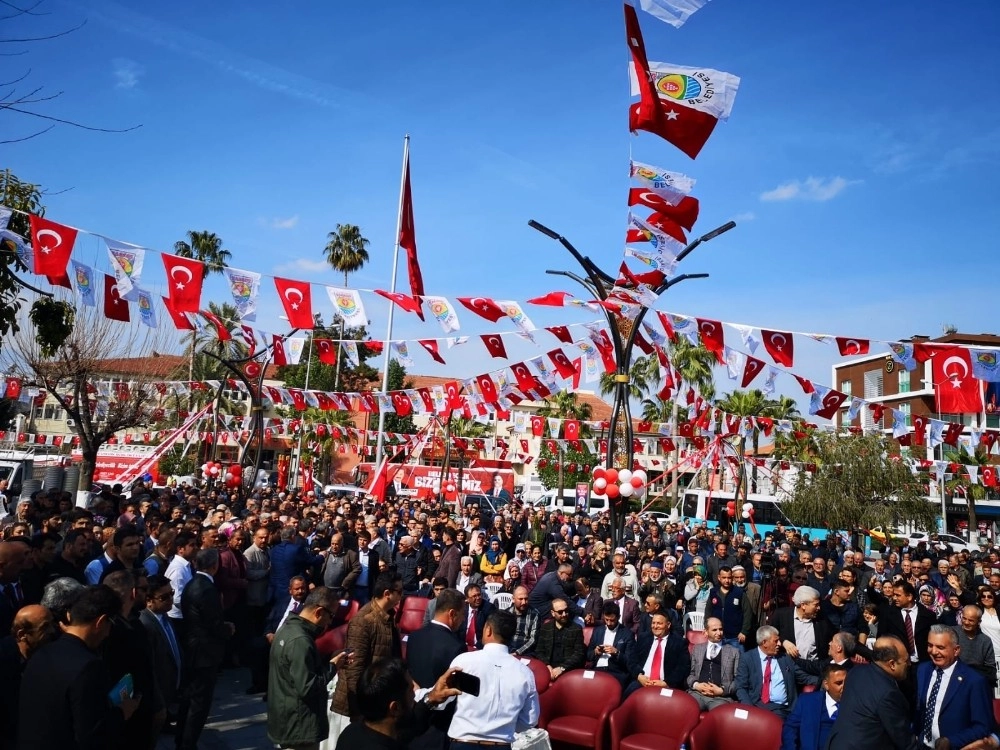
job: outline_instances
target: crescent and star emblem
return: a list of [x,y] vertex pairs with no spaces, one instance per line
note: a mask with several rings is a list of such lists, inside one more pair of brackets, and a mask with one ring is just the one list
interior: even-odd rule
[[[177,289],[185,289],[185,283],[191,283],[193,276],[192,272],[186,266],[178,265],[171,270],[170,274],[171,278],[177,281],[176,286]],[[179,272],[187,277],[182,282],[178,277],[178,272]]]
[[[285,299],[289,301],[290,305],[293,310],[298,310],[299,306],[303,299],[303,295],[301,291],[295,288],[288,288],[285,293]],[[293,301],[293,294],[297,298]]]
[[782,351],[783,347],[787,342],[786,338],[783,334],[779,333],[775,333],[771,335],[770,340],[772,344],[778,351]]
[[[968,376],[969,372],[969,367],[961,357],[953,356],[946,359],[942,366],[942,371],[955,388],[961,388],[964,378]],[[961,366],[962,372],[961,376],[957,371],[949,371],[949,367],[952,363],[956,363]]]
[[[61,245],[63,241],[61,236],[57,231],[50,229],[41,229],[35,234],[42,253],[48,254]],[[44,236],[50,236],[55,238],[55,242],[52,246],[47,245],[41,241]]]

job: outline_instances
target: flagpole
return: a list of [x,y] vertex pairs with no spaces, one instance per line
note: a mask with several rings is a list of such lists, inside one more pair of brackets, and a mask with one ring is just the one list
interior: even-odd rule
[[[390,292],[395,293],[396,289],[399,243],[403,210],[405,183],[408,162],[409,142],[410,136],[406,134],[404,140],[403,164],[401,172],[400,193],[393,256]],[[389,304],[387,331],[383,353],[383,366],[381,390],[384,394],[388,389],[388,378],[393,325],[394,304]],[[378,431],[374,465],[377,472],[383,458],[385,410],[380,407],[379,412]]]

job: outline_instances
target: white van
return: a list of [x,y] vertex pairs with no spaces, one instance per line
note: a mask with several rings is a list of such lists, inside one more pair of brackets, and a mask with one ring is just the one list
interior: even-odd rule
[[[536,507],[544,507],[547,513],[558,512],[572,514],[576,512],[577,506],[577,496],[575,488],[564,489],[561,498],[558,497],[558,489],[554,488],[544,492],[533,504]],[[590,492],[589,501],[589,506],[585,511],[589,514],[605,512],[609,512],[609,500],[607,495],[600,496]]]

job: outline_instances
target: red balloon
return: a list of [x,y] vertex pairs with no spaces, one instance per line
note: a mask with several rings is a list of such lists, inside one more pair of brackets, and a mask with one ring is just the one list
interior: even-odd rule
[[600,466],[596,466],[593,471],[593,475],[594,479],[606,478],[606,469]]
[[618,479],[618,470],[614,468],[609,468],[605,470],[605,477],[610,485],[616,483]]
[[641,488],[644,484],[641,478],[634,476],[630,479],[630,483],[633,487],[637,489]]
[[610,485],[603,487],[598,487],[595,485],[592,490],[593,494],[600,496],[604,496],[606,493],[607,487],[611,486]]
[[607,496],[611,499],[615,499],[619,496],[620,492],[619,486],[616,484],[609,484],[606,488],[606,492]]

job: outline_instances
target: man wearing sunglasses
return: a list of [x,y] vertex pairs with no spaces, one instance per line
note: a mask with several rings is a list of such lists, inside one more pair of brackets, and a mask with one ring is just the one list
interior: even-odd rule
[[534,655],[548,666],[551,679],[555,680],[568,670],[583,668],[586,656],[582,628],[572,620],[570,604],[566,599],[556,598],[552,602],[550,611],[552,618],[539,627]]

